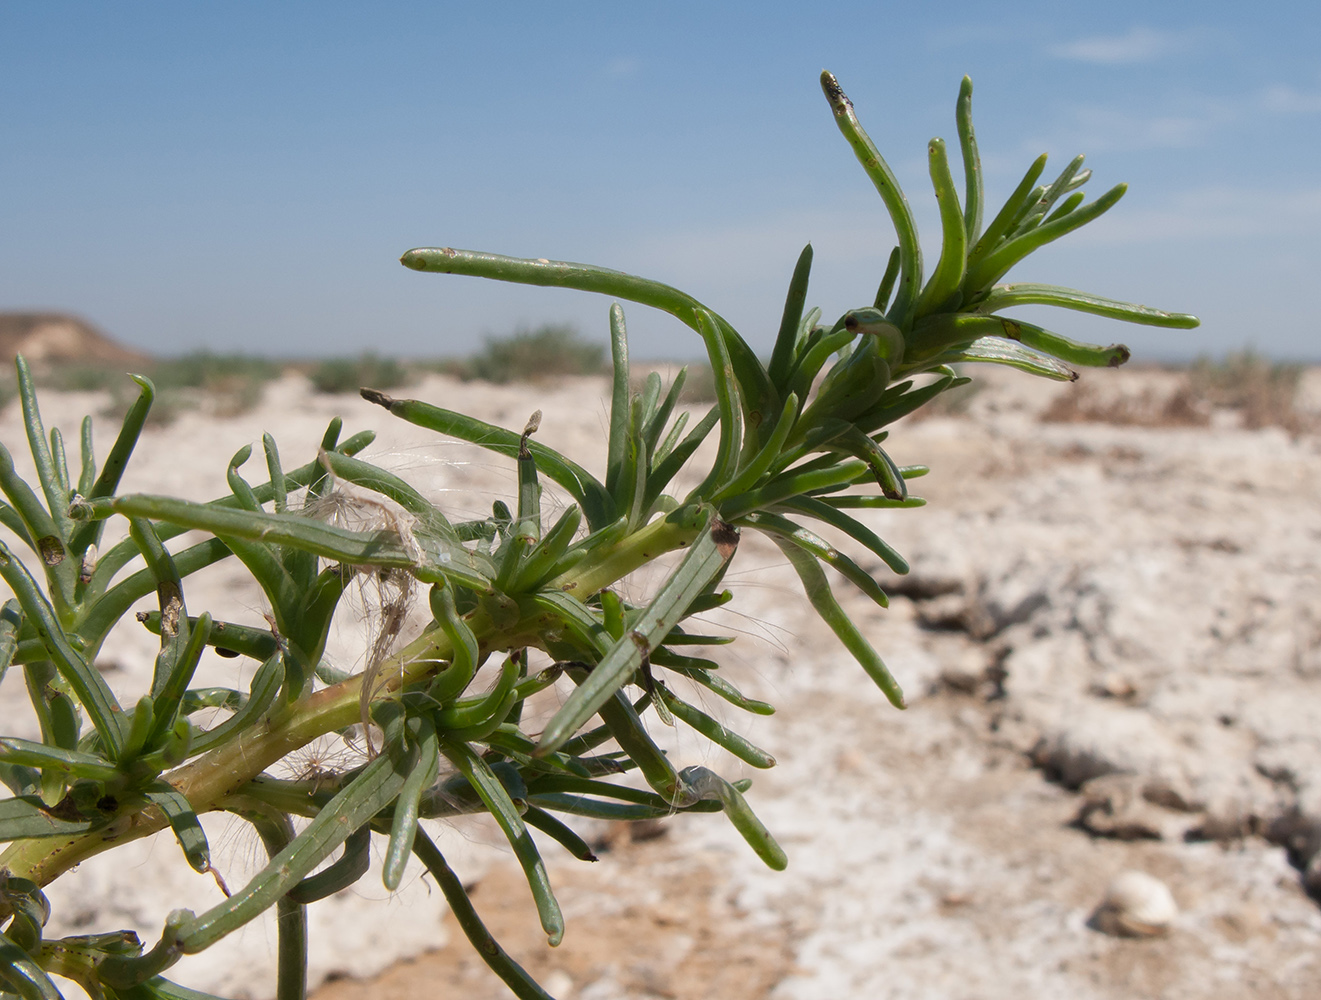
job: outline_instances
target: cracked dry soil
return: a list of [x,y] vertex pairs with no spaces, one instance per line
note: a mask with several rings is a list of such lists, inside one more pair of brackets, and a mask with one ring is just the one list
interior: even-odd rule
[[[912,487],[931,502],[922,510],[869,512],[869,523],[911,561],[909,578],[878,574],[893,598],[883,611],[833,577],[838,596],[889,662],[912,707],[894,712],[797,594],[797,582],[773,546],[746,532],[729,577],[739,615],[712,619],[740,638],[718,654],[734,683],[780,708],[773,718],[722,717],[778,758],[774,770],[753,773],[685,732],[659,732],[677,761],[755,779],[748,800],[790,855],[786,873],[767,872],[720,816],[674,816],[649,840],[600,824],[576,824],[589,839],[606,843],[596,864],[577,863],[551,843],[542,846],[569,925],[561,948],[547,948],[525,884],[496,831],[478,821],[435,831],[494,934],[561,1000],[636,998],[943,1000],[1313,998],[1321,993],[1321,860],[1321,435],[1237,427],[1231,413],[1200,427],[1042,421],[1066,386],[1050,387],[1015,373],[977,372],[987,384],[960,413],[899,425],[888,443],[897,461],[932,466]],[[205,498],[224,492],[223,464],[238,445],[273,429],[285,455],[312,452],[330,414],[382,432],[372,455],[463,517],[511,494],[508,463],[393,422],[356,399],[317,396],[288,378],[254,412],[226,420],[190,413],[144,440],[125,488]],[[312,907],[312,972],[321,1000],[430,994],[483,998],[509,995],[469,949],[426,880],[416,875],[392,898],[370,874],[355,887]],[[212,906],[217,893],[160,840],[89,863],[51,887],[56,934],[131,926],[153,941],[169,908]],[[1168,884],[1181,912],[1164,938],[1116,939],[1087,926],[1110,880],[1134,868]],[[274,981],[269,928],[257,925],[177,967],[180,982],[234,996],[270,997]],[[542,440],[576,457],[602,453],[606,386],[586,379],[536,390]],[[409,392],[512,428],[527,420],[528,392],[431,378]],[[260,624],[260,598],[237,570],[220,567],[187,583],[189,607]],[[149,682],[155,638],[129,630],[106,645],[107,679],[127,693]],[[1103,392],[1174,393],[1168,372],[1089,373],[1089,413],[1104,413]],[[69,428],[95,401],[58,395],[45,402],[48,422]],[[255,858],[212,832],[231,885]],[[214,662],[210,683],[232,683],[233,661]],[[1321,412],[1316,371],[1299,405]],[[347,635],[336,650],[350,664],[362,638]],[[3,414],[6,439],[22,432],[13,406]]]

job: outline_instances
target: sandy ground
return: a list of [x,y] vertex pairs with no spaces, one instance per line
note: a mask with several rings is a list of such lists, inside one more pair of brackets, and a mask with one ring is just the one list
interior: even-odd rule
[[[780,707],[773,718],[724,717],[776,756],[780,766],[757,774],[748,799],[790,854],[786,873],[766,871],[720,816],[680,816],[646,832],[582,823],[602,860],[587,865],[544,847],[569,926],[563,946],[548,949],[517,869],[490,824],[475,820],[435,831],[495,934],[560,999],[661,998],[1298,998],[1321,996],[1321,911],[1307,889],[1321,890],[1321,816],[1321,437],[1236,428],[1230,413],[1201,428],[1042,423],[1041,413],[1064,388],[994,372],[963,413],[901,425],[891,440],[896,460],[933,467],[914,487],[931,502],[921,510],[875,512],[869,522],[908,557],[915,571],[901,580],[874,566],[893,595],[885,612],[839,583],[838,593],[904,684],[911,708],[893,711],[800,599],[795,578],[772,545],[746,535],[729,578],[738,614],[712,617],[740,637],[720,654],[733,681]],[[289,465],[310,457],[330,415],[382,432],[369,453],[462,517],[509,495],[511,472],[498,460],[416,430],[351,397],[315,397],[300,379],[278,382],[255,412],[224,421],[198,412],[147,435],[125,488],[206,498],[223,493],[227,456],[271,429]],[[441,987],[470,999],[509,995],[474,955],[425,878],[416,875],[392,898],[371,877],[313,909],[313,971],[324,998],[409,996]],[[166,838],[92,862],[51,888],[58,934],[132,926],[153,941],[169,908],[214,904],[216,886],[190,873]],[[606,407],[602,382],[503,390],[431,378],[409,393],[516,428],[541,407],[541,438],[600,472]],[[1117,938],[1088,926],[1110,880],[1129,868],[1155,875],[1171,889],[1180,913],[1165,937]],[[174,970],[181,982],[235,996],[273,995],[270,932],[258,925]],[[261,600],[237,567],[218,567],[185,588],[191,609],[259,623]],[[133,629],[113,637],[102,658],[117,689],[137,692],[149,676],[155,638]],[[257,848],[239,829],[211,824],[218,862],[232,883],[256,862]],[[688,733],[661,732],[676,759],[744,777],[743,766]],[[1089,375],[1098,391],[1170,391],[1170,374],[1137,371]],[[67,395],[46,400],[46,418],[71,434],[97,399]],[[13,683],[0,690],[9,732],[27,726]],[[16,451],[22,428],[14,405],[0,414],[3,440]],[[361,635],[348,629],[333,653],[352,664]],[[232,678],[234,661],[215,661],[205,669]],[[1306,405],[1320,409],[1314,372]]]

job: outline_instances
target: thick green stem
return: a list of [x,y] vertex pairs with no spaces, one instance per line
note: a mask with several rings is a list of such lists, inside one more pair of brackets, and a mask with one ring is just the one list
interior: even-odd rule
[[[322,735],[350,726],[359,720],[362,674],[314,693],[202,757],[174,770],[166,778],[186,798],[197,813],[210,810],[270,765]],[[687,547],[698,534],[698,507],[657,519],[553,580],[548,586],[585,599],[665,553]],[[164,815],[152,807],[117,818],[110,826],[82,836],[16,841],[0,857],[0,869],[44,886],[75,865],[113,846],[169,828]],[[380,696],[387,697],[407,684],[425,679],[438,663],[453,656],[452,644],[441,628],[420,636],[382,666]],[[540,632],[534,618],[520,621],[506,630],[498,630],[487,614],[479,610],[468,623],[484,647],[506,646],[524,634],[534,639]]]

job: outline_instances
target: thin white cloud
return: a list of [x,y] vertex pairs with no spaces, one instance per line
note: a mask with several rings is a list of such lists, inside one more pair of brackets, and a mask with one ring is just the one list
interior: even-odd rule
[[1077,128],[1083,144],[1088,150],[1189,148],[1199,145],[1206,139],[1213,126],[1224,118],[1211,107],[1204,115],[1173,114],[1137,115],[1115,110],[1098,108],[1085,108],[1079,110]]
[[1150,62],[1187,49],[1193,41],[1192,33],[1162,31],[1136,25],[1125,34],[1116,36],[1093,36],[1051,46],[1047,50],[1054,57],[1104,65],[1115,65]]
[[1078,233],[1075,239],[1109,245],[1146,244],[1173,241],[1217,241],[1256,238],[1280,238],[1314,232],[1321,219],[1321,186],[1285,190],[1224,186],[1209,186],[1176,195],[1167,206],[1131,210],[1122,204]]
[[1285,115],[1316,114],[1321,112],[1321,93],[1304,93],[1289,85],[1275,85],[1263,91],[1260,98],[1261,106],[1267,112]]
[[1044,151],[1055,157],[1069,157],[1080,152],[1089,155],[1117,151],[1185,149],[1205,145],[1217,129],[1235,118],[1235,109],[1221,103],[1209,103],[1194,112],[1141,114],[1113,108],[1081,107],[1073,110],[1071,122],[1047,133],[1031,136],[1021,144],[1022,155],[1030,158]]
[[1258,95],[1230,98],[1206,96],[1181,98],[1177,100],[1148,100],[1145,105],[1129,102],[1122,106],[1081,105],[1068,110],[1068,117],[1049,132],[1030,136],[1021,146],[1024,155],[1036,155],[1045,150],[1061,157],[1081,152],[1091,155],[1099,152],[1183,149],[1203,147],[1214,141],[1219,134],[1250,116],[1261,114],[1262,98]]
[[1224,138],[1225,132],[1251,122],[1264,114],[1283,117],[1321,115],[1321,92],[1305,91],[1288,84],[1277,84],[1266,88],[1234,97],[1215,97],[1185,98],[1169,109],[1152,108],[1146,111],[1082,105],[1071,110],[1072,121],[1048,134],[1031,136],[1021,147],[1025,156],[1047,151],[1063,156],[1078,150],[1090,154],[1099,152],[1198,148]]

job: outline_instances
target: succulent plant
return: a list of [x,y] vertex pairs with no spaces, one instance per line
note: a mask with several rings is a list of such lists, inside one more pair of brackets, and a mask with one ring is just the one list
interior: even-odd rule
[[[397,888],[410,856],[430,871],[481,955],[519,997],[546,995],[486,932],[459,880],[418,820],[490,812],[526,873],[549,943],[558,944],[565,926],[530,827],[584,860],[592,851],[560,816],[639,819],[683,811],[723,811],[767,865],[783,868],[787,857],[744,800],[750,781],[729,781],[704,766],[677,769],[648,732],[648,720],[690,727],[756,769],[774,759],[680,693],[679,677],[750,713],[771,714],[772,706],[745,696],[691,648],[729,641],[705,632],[698,616],[734,599],[722,584],[744,529],[764,532],[786,555],[813,606],[892,704],[904,707],[899,683],[833,595],[826,566],[883,607],[887,596],[868,572],[819,534],[817,525],[846,536],[901,574],[908,564],[853,511],[922,505],[907,487],[926,468],[897,466],[883,446],[891,424],[969,378],[950,366],[983,360],[1058,379],[1074,378],[1070,365],[1122,364],[1127,348],[1086,346],[997,313],[1018,304],[1050,304],[1145,324],[1190,328],[1197,320],[1050,286],[995,283],[1030,252],[1097,217],[1122,196],[1122,186],[1084,205],[1081,157],[1042,186],[1043,155],[987,227],[966,78],[956,111],[966,185],[961,205],[940,139],[928,148],[944,239],[939,261],[925,280],[914,222],[903,194],[830,73],[822,84],[840,128],[880,193],[899,236],[876,295],[825,327],[805,304],[813,251],[806,247],[795,266],[774,351],[765,363],[721,315],[671,286],[599,267],[443,249],[411,249],[401,261],[413,269],[595,291],[670,312],[700,335],[714,373],[717,403],[693,423],[679,403],[684,373],[666,389],[655,372],[633,393],[623,309],[610,307],[613,377],[605,478],[536,440],[539,416],[512,430],[431,404],[364,388],[363,397],[413,424],[487,448],[515,465],[518,493],[484,518],[459,522],[397,475],[357,458],[371,434],[340,440],[341,421],[332,421],[313,460],[286,471],[273,437],[263,438],[265,482],[252,486],[241,472],[252,452],[242,447],[226,469],[230,494],[208,503],[116,491],[155,396],[145,377],[104,464],[96,463],[90,419],[82,424],[78,478],[73,478],[59,430],[45,431],[29,369],[18,360],[18,388],[41,495],[16,474],[10,452],[0,445],[0,522],[33,552],[41,580],[7,547],[0,547],[0,573],[15,595],[0,611],[0,679],[25,679],[42,739],[0,738],[0,777],[13,794],[0,802],[0,986],[27,999],[59,996],[50,973],[76,979],[93,997],[198,997],[162,975],[181,955],[201,950],[273,906],[278,911],[280,998],[301,997],[306,987],[306,906],[363,876],[373,833],[385,840],[384,884]],[[170,828],[195,870],[210,870],[209,846],[197,815],[219,809],[244,817],[259,833],[271,859],[247,884],[201,914],[176,909],[150,949],[129,930],[47,940],[45,886],[90,856]],[[347,587],[364,573],[391,584],[394,621],[424,587],[431,620],[417,639],[393,649],[388,628],[360,672],[345,676],[324,661],[325,643]],[[111,629],[154,591],[160,608],[141,617],[162,639],[151,687],[123,704],[91,664]],[[231,556],[241,561],[270,602],[267,623],[220,622],[185,606],[183,578]],[[325,734],[365,726],[374,751],[362,765],[307,780],[275,779],[264,770]],[[260,663],[247,688],[191,686],[205,647]],[[618,583],[671,552],[683,555],[644,601],[628,601]],[[523,708],[538,691],[568,682],[564,702],[544,725],[524,723]],[[675,488],[712,433],[716,453],[695,487]],[[347,504],[375,512],[368,528],[333,524],[325,514]],[[130,535],[99,553],[107,518],[126,517]],[[542,508],[545,480],[570,498],[553,522]],[[194,529],[208,537],[173,551],[165,544]],[[202,708],[229,709],[226,720],[204,727]],[[529,649],[548,653],[550,666],[532,669]]]

